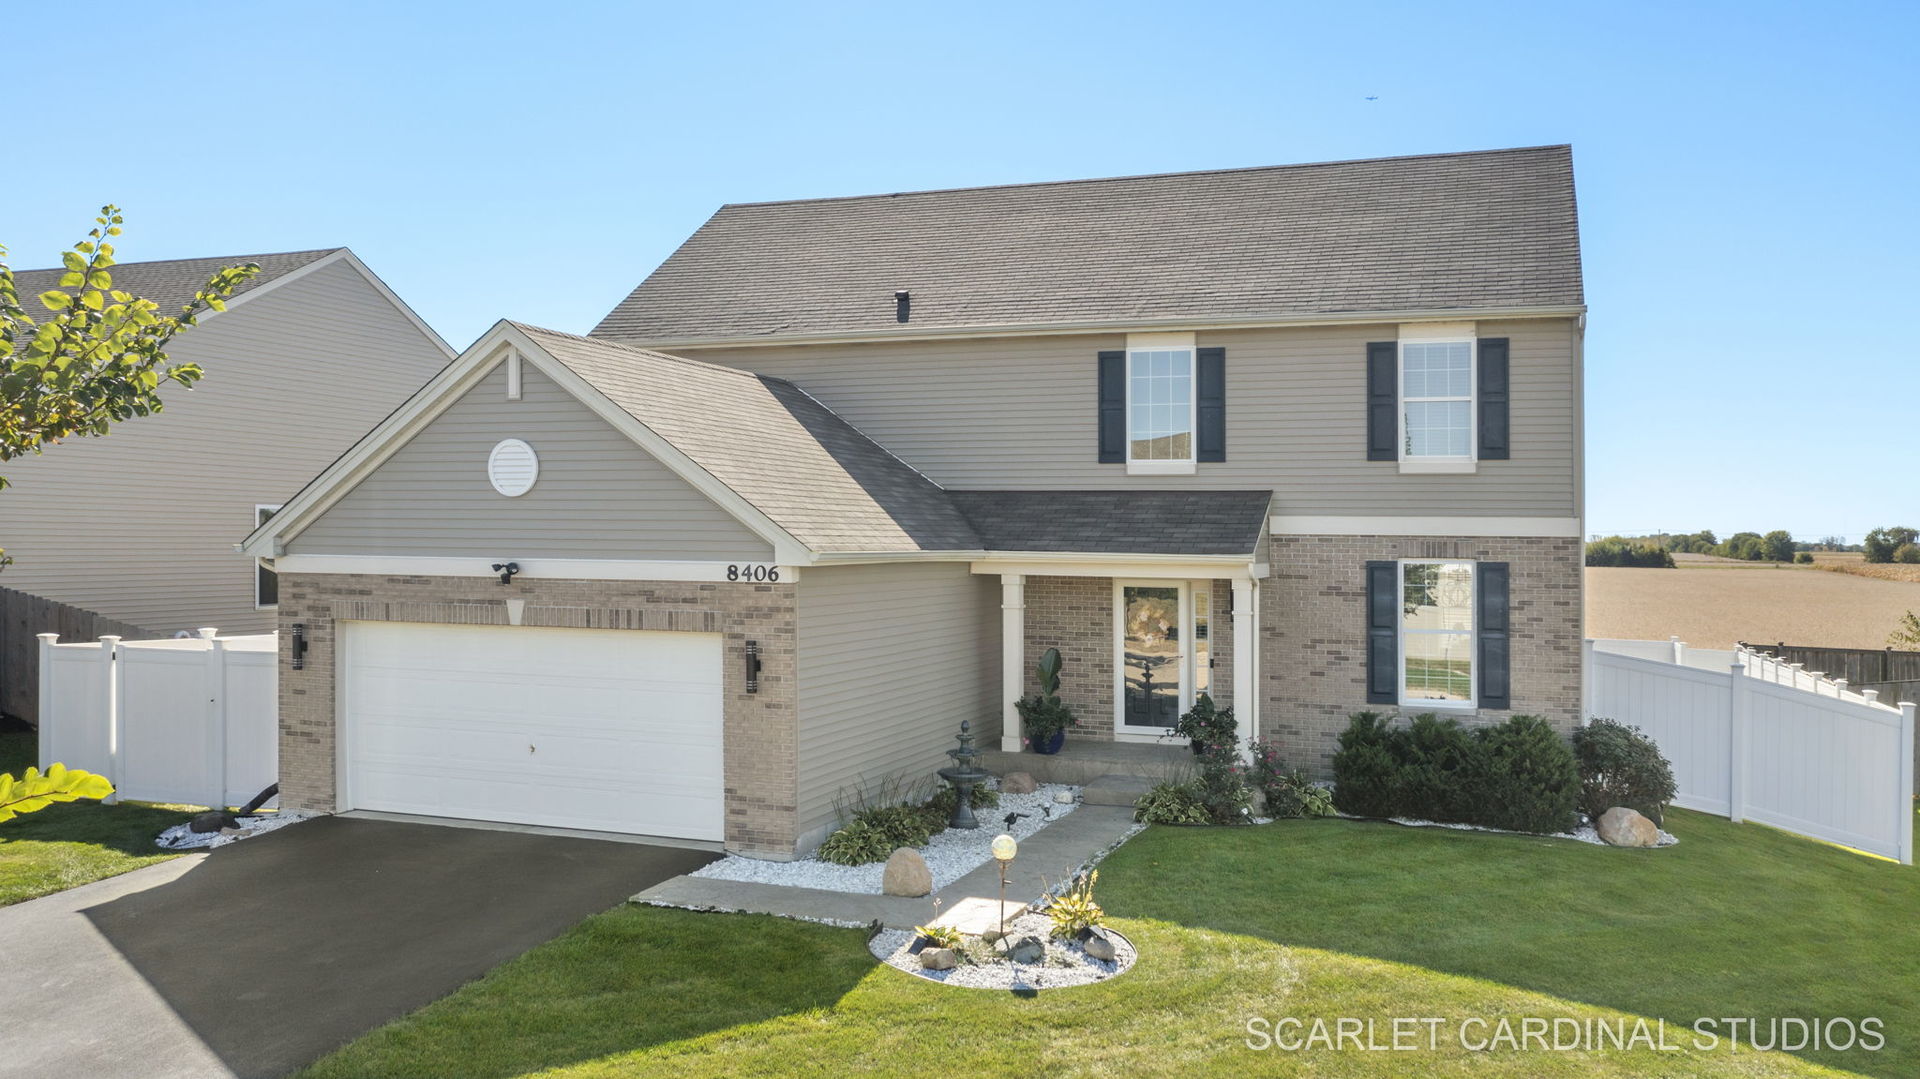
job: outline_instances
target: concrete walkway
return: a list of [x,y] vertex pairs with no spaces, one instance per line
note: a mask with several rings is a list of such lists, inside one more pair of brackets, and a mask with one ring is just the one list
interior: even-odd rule
[[[933,919],[935,896],[942,916],[957,909],[965,899],[982,900],[989,915],[999,893],[999,869],[992,860],[938,891],[934,897],[904,898],[685,876],[674,877],[632,896],[635,902],[704,910],[771,914],[846,925],[867,925],[877,921],[887,928],[908,929]],[[1006,892],[1010,910],[1022,908],[1087,863],[1121,843],[1136,830],[1131,808],[1084,804],[1069,815],[1024,839],[1010,870]],[[968,909],[979,912],[982,903],[975,902]]]

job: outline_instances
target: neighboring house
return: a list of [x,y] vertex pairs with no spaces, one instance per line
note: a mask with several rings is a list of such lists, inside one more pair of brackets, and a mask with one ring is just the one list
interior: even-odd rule
[[1155,741],[1201,691],[1234,708],[1243,734],[1274,738],[1290,762],[1324,775],[1346,716],[1359,709],[1438,711],[1475,723],[1534,712],[1571,731],[1581,702],[1581,286],[1570,150],[1547,148],[724,207],[585,338],[502,322],[246,542],[283,569],[282,797],[306,808],[382,810],[675,836],[779,858],[809,847],[833,825],[836,798],[888,776],[925,777],[964,721],[1004,749],[1020,747],[1012,706],[1046,647],[1066,655],[1063,693],[1082,720],[1068,741]]
[[[0,493],[0,544],[15,561],[0,574],[0,586],[79,608],[158,637],[209,625],[230,634],[273,630],[276,578],[271,566],[236,554],[233,543],[445,366],[454,353],[347,249],[121,264],[112,267],[114,286],[178,311],[218,268],[251,261],[262,268],[227,301],[227,311],[206,314],[169,347],[173,361],[199,363],[206,376],[192,388],[162,386],[163,411],[115,425],[106,438],[74,438],[0,467],[12,486]],[[7,648],[10,674],[30,678],[36,668],[31,635],[50,626],[9,623]],[[19,292],[30,309],[37,294],[58,285],[58,269],[17,272]]]

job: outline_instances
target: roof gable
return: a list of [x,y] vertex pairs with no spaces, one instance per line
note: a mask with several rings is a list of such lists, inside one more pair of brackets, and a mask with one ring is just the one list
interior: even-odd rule
[[[664,341],[923,331],[930,328],[1030,326],[1370,313],[1578,306],[1583,303],[1570,148],[1549,147],[849,198],[724,206],[593,330],[594,336]],[[912,293],[907,325],[900,325],[893,296],[899,288]]]
[[[119,262],[109,269],[115,288],[155,302],[164,314],[174,314],[194,297],[213,274],[225,268],[252,262],[260,266],[260,272],[243,282],[233,291],[234,300],[345,249],[331,248],[294,252],[139,262]],[[63,269],[15,270],[16,284],[24,305],[37,320],[41,312],[35,298],[42,292],[58,288]]]

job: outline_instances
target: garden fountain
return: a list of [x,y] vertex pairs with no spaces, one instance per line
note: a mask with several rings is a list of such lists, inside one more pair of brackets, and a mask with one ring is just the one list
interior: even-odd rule
[[977,765],[974,760],[981,754],[973,747],[974,737],[970,731],[970,721],[963,721],[957,739],[959,746],[946,752],[956,763],[952,766],[938,770],[937,774],[954,788],[955,796],[954,807],[948,827],[960,829],[977,829],[979,824],[971,809],[971,790],[992,775]]

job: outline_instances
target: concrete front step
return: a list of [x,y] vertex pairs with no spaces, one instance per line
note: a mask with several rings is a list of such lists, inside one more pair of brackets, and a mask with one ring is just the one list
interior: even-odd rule
[[1105,776],[1116,775],[1142,777],[1156,782],[1184,779],[1192,773],[1194,757],[1185,742],[1117,742],[1077,738],[1070,732],[1066,744],[1060,753],[1049,755],[991,749],[983,751],[979,760],[981,766],[999,776],[1014,772],[1028,772],[1039,782],[1084,785]]
[[1081,799],[1087,805],[1110,806],[1132,808],[1142,796],[1156,784],[1158,780],[1132,775],[1108,774],[1092,780],[1082,788]]

